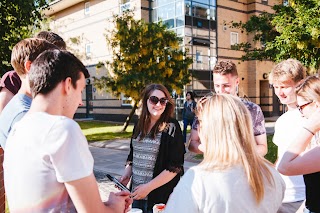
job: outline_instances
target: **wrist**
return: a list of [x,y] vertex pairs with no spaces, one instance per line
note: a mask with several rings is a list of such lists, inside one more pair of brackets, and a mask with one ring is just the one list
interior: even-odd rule
[[307,126],[303,126],[302,128],[306,131],[313,135],[314,136],[315,135],[315,131],[311,128]]

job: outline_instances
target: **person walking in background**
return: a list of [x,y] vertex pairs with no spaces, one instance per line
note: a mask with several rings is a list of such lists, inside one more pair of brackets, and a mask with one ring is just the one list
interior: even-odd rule
[[290,146],[284,154],[279,164],[278,169],[282,174],[290,176],[295,175],[303,175],[304,180],[306,187],[306,200],[304,212],[307,213],[319,213],[320,211],[320,157],[320,85],[320,81],[319,77],[313,76],[308,76],[296,89],[298,108],[305,120],[305,122],[301,125],[299,130]]
[[[16,71],[7,71],[2,77],[0,81],[0,114],[4,108],[13,97],[13,96],[17,94],[21,86],[21,81],[19,76]],[[66,44],[62,38],[60,36],[53,32],[47,31],[42,31],[37,34],[36,34],[35,38],[44,39],[60,48],[61,49],[66,49]]]
[[89,77],[88,69],[73,55],[66,51],[55,49],[45,51],[32,63],[29,75],[29,79],[33,100],[29,111],[13,128],[9,136],[4,156],[4,180],[10,212],[22,212],[26,213],[41,212],[96,212],[125,213],[132,201],[129,197],[129,192],[110,193],[109,199],[105,204],[101,200],[96,180],[93,173],[93,158],[88,147],[88,143],[78,124],[72,119],[79,105],[82,105],[82,93],[86,84],[85,78]]
[[[213,73],[214,88],[216,93],[223,94],[230,94],[236,96],[238,95],[239,78],[236,66],[232,61],[219,61],[214,68]],[[262,156],[266,155],[268,151],[266,133],[265,123],[264,116],[260,107],[256,104],[245,99],[241,99],[242,101],[247,107],[251,115],[253,126],[256,145],[257,152]],[[190,137],[190,143],[188,147],[190,151],[201,154],[202,152],[197,148],[201,143],[198,133],[197,129],[198,125],[197,120],[195,120],[192,126]]]
[[182,113],[183,122],[184,126],[183,131],[184,143],[186,143],[187,127],[190,125],[191,128],[195,115],[196,102],[194,101],[194,97],[192,92],[190,92],[190,91],[186,93],[186,100],[184,104],[184,107]]
[[162,84],[151,84],[146,87],[142,94],[142,110],[138,122],[134,128],[130,144],[130,152],[127,159],[127,164],[124,172],[119,181],[126,186],[132,176],[131,184],[132,198],[134,199],[132,207],[142,209],[144,213],[152,213],[152,207],[158,203],[166,203],[170,195],[180,179],[180,177],[183,173],[183,168],[185,147],[183,142],[183,138],[180,126],[177,120],[171,117],[174,110],[174,103],[167,89]]
[[22,118],[26,114],[30,107],[32,100],[28,76],[31,64],[37,57],[41,53],[45,50],[50,49],[58,49],[58,47],[51,43],[45,40],[41,39],[32,38],[28,38],[23,40],[19,42],[13,47],[11,59],[11,64],[21,80],[21,86],[18,92],[5,107],[0,115],[0,143],[1,147],[5,150],[6,141],[9,134],[14,124]]
[[[286,105],[287,111],[278,118],[275,124],[275,132],[273,138],[273,143],[277,145],[278,149],[277,154],[278,158],[276,162],[276,168],[277,168],[285,152],[299,132],[303,124],[303,120],[297,106],[297,99],[295,89],[298,84],[303,80],[306,74],[304,67],[300,62],[294,59],[288,59],[281,62],[273,68],[269,75],[269,83],[273,86],[275,94],[276,94],[282,104]],[[283,203],[277,213],[295,213],[303,203],[305,199],[305,184],[301,175],[295,176],[289,176],[281,175],[286,184],[286,189]]]
[[197,113],[199,124],[198,130],[201,141],[200,149],[203,153],[203,161],[198,165],[189,169],[175,188],[165,208],[165,213],[173,213],[177,212],[190,213],[209,213],[214,212],[233,213],[237,212],[254,213],[258,212],[269,213],[275,213],[278,209],[282,202],[285,185],[279,174],[270,163],[258,154],[256,150],[252,124],[252,119],[247,108],[239,98],[228,94],[213,94],[198,100]]

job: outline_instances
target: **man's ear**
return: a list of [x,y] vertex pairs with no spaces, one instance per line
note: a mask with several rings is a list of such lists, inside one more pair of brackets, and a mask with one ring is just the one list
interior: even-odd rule
[[237,86],[239,85],[239,76],[238,78],[237,76],[235,81]]
[[24,65],[26,72],[26,74],[29,73],[31,67],[31,63],[33,63],[29,60],[27,61],[26,61]]
[[62,82],[63,84],[63,88],[65,93],[68,94],[70,93],[72,86],[72,81],[70,77],[68,77]]

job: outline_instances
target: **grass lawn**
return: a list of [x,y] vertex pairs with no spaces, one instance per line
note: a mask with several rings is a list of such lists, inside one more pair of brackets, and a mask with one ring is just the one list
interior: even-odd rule
[[127,128],[126,132],[120,132],[122,128],[122,124],[113,124],[100,121],[77,121],[81,128],[83,133],[86,137],[88,141],[89,142],[100,141],[116,139],[123,138],[130,138],[132,134],[133,129],[133,125],[129,125]]
[[[89,142],[97,141],[101,141],[114,139],[125,138],[130,138],[132,134],[133,129],[133,125],[129,125],[126,132],[120,132],[121,128],[122,128],[122,124],[113,124],[100,121],[78,121],[79,124],[84,134]],[[273,163],[276,161],[277,157],[277,147],[272,141],[272,139],[273,135],[269,135],[268,137],[267,135],[268,148],[268,152],[265,158],[269,160],[269,161]],[[188,132],[190,132],[189,128],[188,127]],[[202,156],[198,156],[196,157],[200,157]]]
[[[264,157],[272,163],[274,163],[277,159],[277,147],[272,141],[272,139],[273,135],[269,135],[268,137],[267,135],[268,152],[266,156]],[[198,159],[202,159],[202,154],[199,154],[195,155],[195,158]]]
[[273,135],[269,135],[268,137],[267,135],[268,151],[268,152],[266,156],[264,157],[267,159],[271,162],[274,163],[276,161],[277,157],[277,147],[272,141],[272,139]]

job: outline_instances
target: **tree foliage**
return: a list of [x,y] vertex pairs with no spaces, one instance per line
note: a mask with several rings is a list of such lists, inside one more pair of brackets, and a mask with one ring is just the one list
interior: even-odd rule
[[41,12],[43,8],[47,6],[46,0],[0,0],[0,26],[1,24],[0,33],[1,38],[0,41],[0,70],[1,74],[10,69],[11,50],[14,45],[20,40],[31,36],[34,30],[39,26],[41,21],[43,17]]
[[[174,32],[167,30],[166,26],[161,23],[147,23],[143,20],[135,20],[131,12],[125,12],[122,16],[116,15],[114,20],[115,28],[111,33],[111,37],[106,37],[112,48],[113,54],[113,60],[106,63],[109,74],[94,81],[95,86],[99,89],[104,89],[112,93],[117,96],[124,95],[132,98],[134,102],[134,107],[134,111],[140,99],[140,95],[143,89],[150,83],[160,83],[166,86],[169,91],[175,90],[179,93],[182,89],[184,85],[190,82],[190,75],[188,68],[192,61],[179,46],[181,39]],[[132,118],[129,116],[129,120]]]
[[233,47],[236,49],[245,51],[245,55],[241,58],[244,60],[259,60],[268,59],[277,62],[290,58],[296,58],[312,71],[319,69],[320,63],[320,53],[319,49],[320,45],[320,0],[289,0],[290,4],[286,6],[282,5],[277,5],[273,6],[274,13],[270,14],[265,12],[257,16],[252,16],[247,23],[232,23],[233,27],[239,28],[244,30],[248,33],[254,33],[254,37],[253,42],[242,43]]

